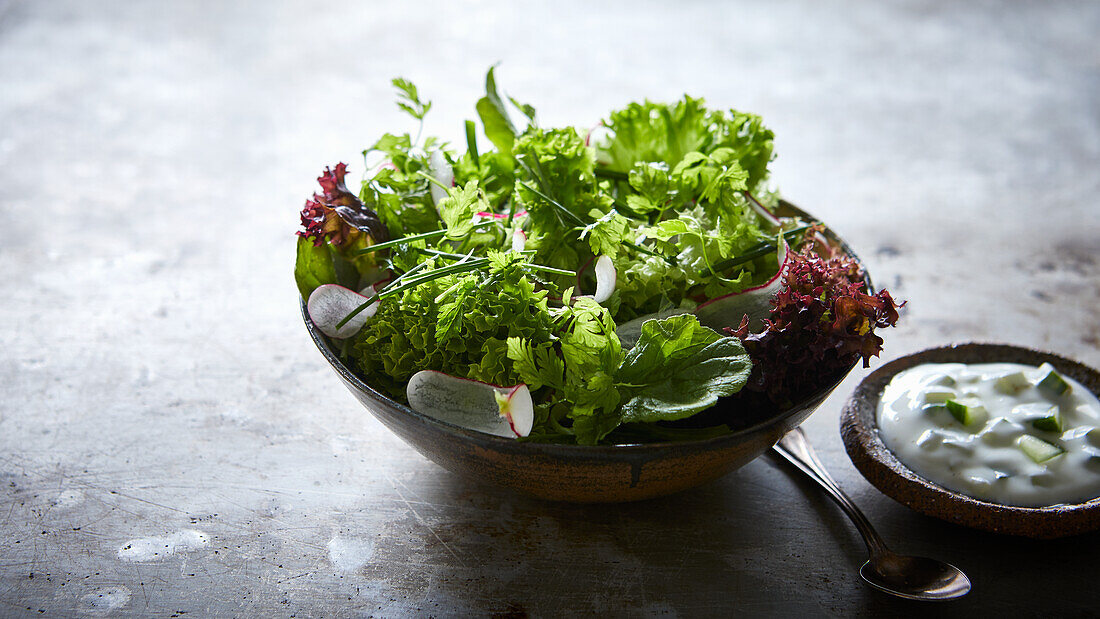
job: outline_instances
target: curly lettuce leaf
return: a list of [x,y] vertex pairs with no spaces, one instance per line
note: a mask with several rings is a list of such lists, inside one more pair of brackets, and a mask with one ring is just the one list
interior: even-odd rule
[[672,169],[694,154],[709,155],[721,148],[729,149],[732,158],[746,174],[746,182],[749,189],[756,191],[767,178],[767,165],[772,160],[774,133],[764,126],[759,116],[736,111],[711,111],[705,108],[703,99],[686,96],[672,105],[649,102],[633,103],[613,113],[605,123],[614,135],[605,143],[600,145],[601,160],[607,161],[611,169],[628,173],[637,163],[662,162]]

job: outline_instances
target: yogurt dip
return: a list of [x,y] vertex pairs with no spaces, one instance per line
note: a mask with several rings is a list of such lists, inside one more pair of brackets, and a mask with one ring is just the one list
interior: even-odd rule
[[1047,363],[1039,367],[1010,363],[970,364],[923,364],[897,374],[883,391],[878,410],[879,433],[886,446],[910,469],[933,483],[984,501],[1011,506],[1036,507],[1079,503],[1100,496],[1100,400],[1079,383],[1061,375]]

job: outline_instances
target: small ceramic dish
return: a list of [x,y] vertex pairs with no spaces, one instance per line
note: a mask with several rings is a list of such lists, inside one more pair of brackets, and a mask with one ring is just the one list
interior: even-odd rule
[[[480,481],[508,487],[543,499],[579,502],[609,502],[632,501],[670,494],[716,479],[765,453],[785,434],[803,422],[839,384],[852,368],[832,376],[827,384],[788,407],[724,435],[705,439],[640,444],[592,446],[523,442],[470,430],[424,415],[372,388],[368,379],[341,360],[330,340],[311,322],[303,302],[302,309],[305,325],[316,346],[350,391],[378,419],[427,458],[452,471]],[[828,241],[862,266],[858,258],[840,238],[828,228],[823,232]],[[812,222],[813,218],[790,203],[782,202],[776,213],[781,216],[797,216]],[[870,278],[865,279],[870,290]]]
[[869,482],[889,497],[921,513],[965,526],[997,533],[1045,539],[1074,535],[1100,529],[1100,497],[1078,504],[1033,508],[1000,505],[979,500],[942,487],[921,477],[901,463],[882,441],[877,422],[880,399],[885,387],[898,372],[926,363],[989,363],[1004,362],[1037,365],[1050,362],[1063,374],[1076,380],[1094,393],[1100,393],[1100,371],[1054,354],[1015,346],[998,344],[966,343],[925,350],[887,363],[866,377],[851,395],[842,413],[841,432],[846,450],[854,465]]

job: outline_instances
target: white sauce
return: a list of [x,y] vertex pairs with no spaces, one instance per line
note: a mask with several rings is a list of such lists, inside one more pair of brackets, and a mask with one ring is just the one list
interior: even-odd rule
[[[1100,401],[1082,385],[1066,376],[1060,376],[1071,388],[1061,396],[1035,385],[1046,376],[1049,369],[1010,363],[980,364],[922,364],[897,374],[885,389],[878,409],[878,426],[885,445],[911,470],[940,486],[989,502],[1006,505],[1034,507],[1078,503],[1100,496]],[[965,426],[943,405],[946,399],[968,403],[975,417]],[[1050,454],[1029,455],[1018,441],[1023,441],[1057,454],[1046,459]],[[1050,425],[1053,414],[1060,415],[1061,432]]]

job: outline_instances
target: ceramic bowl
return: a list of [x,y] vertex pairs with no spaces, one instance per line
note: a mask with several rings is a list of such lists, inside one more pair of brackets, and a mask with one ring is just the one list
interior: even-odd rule
[[859,385],[846,403],[841,420],[841,434],[847,453],[858,470],[869,482],[885,494],[918,512],[954,523],[990,532],[1044,539],[1068,536],[1100,529],[1100,497],[1078,504],[1035,508],[1008,506],[985,502],[942,487],[921,477],[908,468],[885,446],[878,431],[877,414],[883,389],[897,373],[924,363],[1019,363],[1037,366],[1045,362],[1052,363],[1061,373],[1078,381],[1094,393],[1100,393],[1100,371],[1054,354],[1003,344],[966,343],[925,350],[887,363],[868,375]]
[[[422,414],[374,389],[368,379],[343,363],[330,342],[310,320],[303,304],[303,319],[314,342],[349,390],[380,421],[427,458],[449,470],[480,481],[503,486],[543,499],[576,502],[619,502],[645,499],[670,494],[716,479],[749,462],[771,448],[785,434],[802,423],[838,385],[851,368],[832,378],[829,383],[790,407],[753,424],[718,437],[699,440],[604,446],[588,446],[521,442],[466,429]],[[831,243],[858,261],[857,257],[839,237],[827,229],[824,233]],[[813,219],[789,203],[782,203],[777,214]]]

